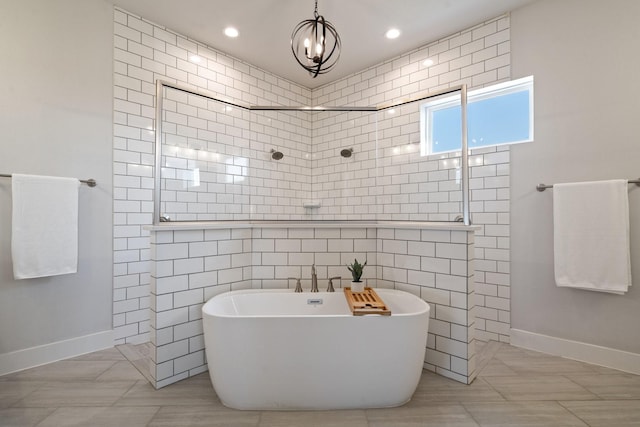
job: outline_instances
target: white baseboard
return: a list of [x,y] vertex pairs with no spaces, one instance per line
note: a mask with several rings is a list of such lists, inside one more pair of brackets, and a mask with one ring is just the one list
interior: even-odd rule
[[550,354],[631,373],[640,375],[640,354],[633,353],[586,343],[564,339],[516,329],[511,329],[511,344],[515,346]]
[[83,336],[25,349],[3,354],[0,354],[0,376],[49,363],[68,358],[77,356],[88,353],[113,347],[113,331],[109,330]]

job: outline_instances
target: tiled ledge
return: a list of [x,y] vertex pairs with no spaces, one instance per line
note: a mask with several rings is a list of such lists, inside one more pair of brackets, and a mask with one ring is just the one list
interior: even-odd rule
[[482,227],[474,225],[469,226],[456,222],[410,221],[382,221],[326,220],[301,220],[297,221],[293,220],[263,220],[259,221],[185,221],[167,222],[156,225],[143,226],[145,230],[154,231],[195,230],[217,229],[266,228],[373,228],[381,229],[388,228],[447,230],[454,231],[471,231],[478,230]]

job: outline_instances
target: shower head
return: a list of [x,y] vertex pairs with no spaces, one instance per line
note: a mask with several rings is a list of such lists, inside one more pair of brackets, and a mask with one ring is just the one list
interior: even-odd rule
[[348,148],[350,149],[345,149],[341,150],[340,155],[345,158],[348,158],[352,156],[353,152],[353,148]]
[[271,149],[270,154],[271,152],[271,158],[274,160],[280,160],[284,157],[283,153],[274,149]]

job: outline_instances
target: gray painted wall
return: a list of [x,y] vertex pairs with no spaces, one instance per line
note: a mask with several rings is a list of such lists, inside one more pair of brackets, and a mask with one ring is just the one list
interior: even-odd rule
[[631,246],[633,285],[625,296],[621,296],[555,287],[553,272],[552,190],[541,193],[535,191],[535,184],[624,178],[631,179],[640,177],[640,59],[638,52],[640,37],[640,2],[632,0],[601,1],[597,0],[541,0],[513,12],[511,24],[512,79],[534,74],[535,78],[535,142],[513,146],[511,152],[512,328],[638,353],[640,349],[640,189],[630,185]]
[[112,201],[112,67],[113,7],[101,0],[75,0],[55,1],[21,0],[0,3],[0,119],[0,173],[24,173],[97,179],[99,185],[92,189],[81,185],[79,197],[79,273],[54,277],[14,281],[10,253],[11,225],[11,179],[0,178],[0,355],[36,346],[110,330],[112,306]]
[[[551,193],[537,193],[533,188],[540,180],[547,183],[640,176],[640,121],[635,117],[640,111],[640,62],[638,54],[640,3],[633,0],[619,1],[542,0],[512,13],[512,79],[534,73],[536,80],[536,142],[512,147],[512,327],[520,329],[640,353],[640,226],[640,188],[630,190],[634,286],[625,297],[556,288],[553,281]],[[101,0],[67,0],[61,1],[25,0],[0,2],[0,74],[3,84],[0,94],[0,173],[29,173],[97,178],[98,188],[80,188],[80,261],[78,274],[17,282],[12,279],[10,252],[10,180],[0,178],[0,354],[111,329],[112,295],[112,208],[112,43],[113,7]]]

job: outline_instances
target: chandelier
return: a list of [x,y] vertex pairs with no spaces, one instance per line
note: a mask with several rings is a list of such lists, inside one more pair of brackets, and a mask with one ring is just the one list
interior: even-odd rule
[[339,58],[341,43],[340,38],[334,26],[322,16],[318,14],[317,5],[317,0],[315,2],[314,19],[308,19],[301,22],[294,28],[291,38],[291,49],[296,60],[302,67],[308,71],[313,78],[326,73],[335,65]]

